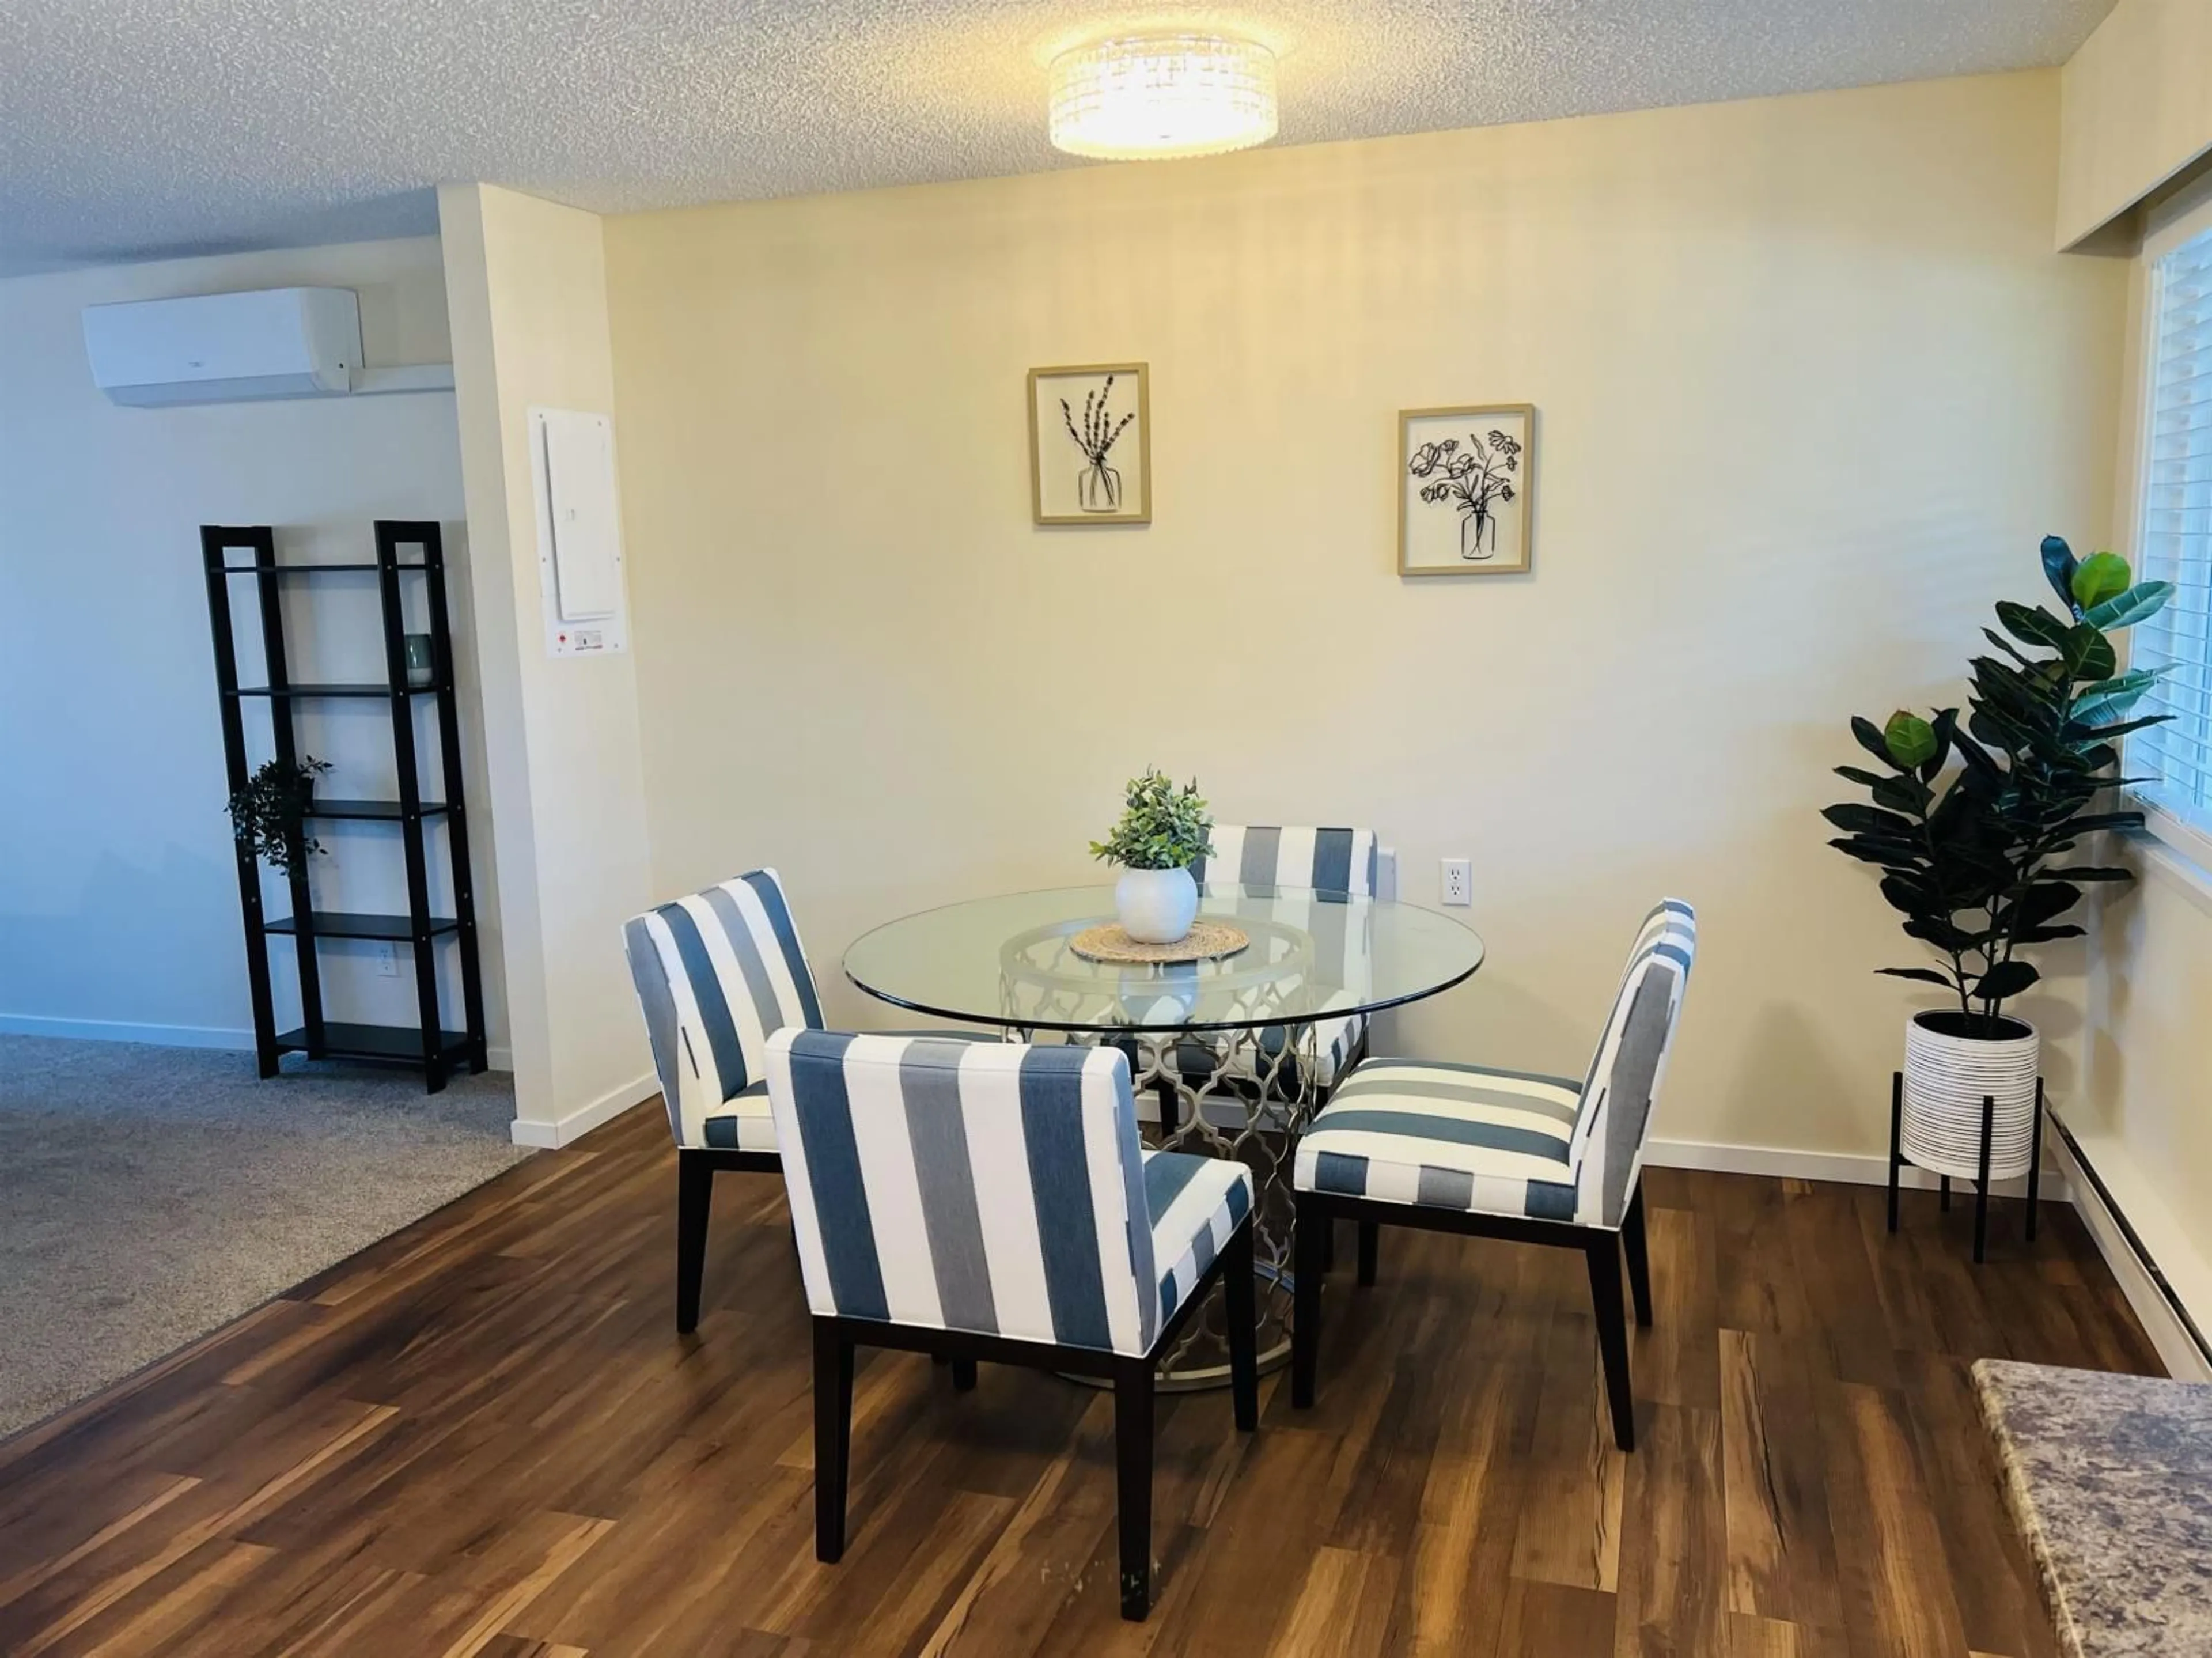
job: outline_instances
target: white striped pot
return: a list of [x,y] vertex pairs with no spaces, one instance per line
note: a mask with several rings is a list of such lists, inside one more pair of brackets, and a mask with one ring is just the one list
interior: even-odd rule
[[2006,1016],[2007,1036],[1993,1039],[1959,1036],[1930,1026],[1928,1020],[1958,1019],[1955,1014],[1925,1012],[1915,1016],[1907,1025],[1903,1090],[1901,1148],[1911,1163],[1926,1169],[1972,1181],[1978,1175],[1984,1100],[1995,1098],[1990,1170],[1993,1181],[2027,1174],[2033,1157],[2035,1105],[2039,1062],[2039,1035],[2027,1021]]

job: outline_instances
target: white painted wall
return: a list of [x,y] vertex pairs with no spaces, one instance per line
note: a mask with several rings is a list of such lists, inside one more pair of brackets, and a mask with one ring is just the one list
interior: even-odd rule
[[532,405],[611,413],[615,400],[601,228],[597,216],[484,185],[441,189],[441,222],[453,325],[458,403],[480,645],[499,867],[506,873],[504,963],[512,993],[519,1142],[558,1145],[653,1092],[649,1054],[622,951],[622,924],[651,902],[635,656],[550,659],[544,641],[527,414]]
[[[1996,598],[2035,598],[2045,531],[2096,544],[2107,529],[2126,272],[2052,252],[2058,77],[2042,72],[1127,167],[623,217],[605,228],[654,886],[665,896],[765,862],[783,870],[837,1022],[889,1021],[835,971],[860,930],[909,910],[984,892],[1097,878],[1083,849],[1114,813],[1120,780],[1150,761],[1199,780],[1231,820],[1370,823],[1401,851],[1403,896],[1433,904],[1439,856],[1471,853],[1489,963],[1469,985],[1393,1021],[1385,1045],[1576,1074],[1584,1063],[1636,918],[1663,891],[1701,905],[1703,950],[1657,1133],[1673,1139],[1864,1156],[1887,1145],[1888,1080],[1917,993],[1871,969],[1914,957],[1868,875],[1824,845],[1850,714],[1956,698]],[[1402,581],[1394,565],[1394,414],[1400,407],[1522,400],[1541,411],[1532,578]],[[1156,519],[1147,530],[1038,530],[1030,523],[1023,376],[1030,366],[1127,359],[1151,363]],[[2063,1091],[2081,986],[2062,975],[2044,1006]]]
[[[471,810],[483,806],[482,737],[468,714],[474,691],[459,442],[449,394],[134,410],[113,406],[92,386],[79,329],[81,308],[94,303],[295,284],[346,286],[360,294],[367,362],[376,367],[450,358],[439,244],[422,239],[125,266],[0,281],[0,1029],[250,1047],[250,1011],[198,529],[203,523],[276,525],[281,557],[370,557],[374,518],[434,519],[447,525]],[[374,587],[366,577],[290,596],[295,675],[382,677]],[[319,902],[336,907],[404,908],[396,829],[330,825],[313,869]],[[323,708],[303,725],[304,748],[337,764],[330,793],[389,793],[390,736],[382,709]],[[411,979],[377,977],[365,944],[325,947],[326,1004],[333,1017],[413,1023]],[[506,1043],[496,890],[487,851],[478,850],[477,893],[485,944],[490,1042]],[[276,950],[280,1011],[297,1007],[287,944]],[[250,583],[234,595],[250,617]]]

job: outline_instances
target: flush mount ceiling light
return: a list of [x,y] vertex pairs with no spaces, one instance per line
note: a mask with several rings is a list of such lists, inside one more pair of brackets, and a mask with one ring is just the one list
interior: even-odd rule
[[1278,131],[1274,52],[1255,42],[1219,36],[1173,34],[1108,39],[1064,52],[1050,65],[1049,135],[1054,146],[1073,155],[1103,159],[1165,159],[1220,154],[1265,143]]

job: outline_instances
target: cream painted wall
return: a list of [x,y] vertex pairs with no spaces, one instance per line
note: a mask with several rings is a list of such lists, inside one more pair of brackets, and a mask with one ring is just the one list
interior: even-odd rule
[[2212,149],[2212,4],[2204,0],[2122,0],[2063,69],[2057,234],[2060,247],[2074,246],[2124,214]]
[[[2138,873],[2138,883],[2099,905],[2092,920],[2081,1087],[2066,1120],[2171,1283],[2205,1328],[2212,1325],[2212,1066],[2206,1062],[2205,1011],[2212,1006],[2212,841],[2168,821],[2160,826],[2173,844],[2134,836],[2114,849]],[[2148,307],[2152,263],[2183,241],[2212,229],[2212,184],[2204,182],[2153,212],[2143,252],[2131,265],[2128,342],[2124,350],[2114,544],[2141,564],[2136,537],[2141,420],[2150,352]]]
[[[1869,969],[1911,957],[1866,875],[1823,845],[1847,714],[1955,697],[1991,601],[2036,592],[2035,541],[2048,529],[2096,541],[2110,501],[2124,270],[2052,255],[2057,76],[2039,73],[621,218],[605,231],[656,896],[770,862],[785,872],[836,1021],[883,1020],[835,968],[859,931],[912,908],[997,890],[1097,878],[1082,849],[1115,811],[1119,780],[1150,761],[1199,778],[1228,820],[1371,823],[1402,854],[1404,896],[1433,904],[1440,856],[1469,853],[1490,963],[1470,985],[1396,1019],[1383,1044],[1569,1072],[1583,1064],[1637,917],[1662,891],[1699,903],[1705,943],[1658,1133],[1676,1139],[1867,1154],[1886,1145],[1887,1082],[1914,995]],[[1394,574],[1394,415],[1399,407],[1514,399],[1541,410],[1534,577],[1408,583]],[[1125,359],[1151,362],[1157,519],[1148,530],[1037,530],[1030,524],[1023,373],[1032,365]],[[2063,1090],[2078,982],[2045,1008]]]
[[2205,1013],[2212,1005],[2212,882],[2200,866],[2154,843],[2142,842],[2123,854],[2141,877],[2136,888],[2102,906],[2094,926],[2097,961],[2087,994],[2085,1073],[2079,1103],[2066,1117],[2135,1226],[2151,1239],[2154,1256],[2201,1320],[2212,1312],[2212,1067],[2206,1064]]
[[509,896],[503,950],[514,1008],[518,1141],[558,1145],[653,1091],[647,1045],[621,950],[621,924],[648,902],[647,852],[634,657],[551,660],[544,651],[527,412],[533,406],[608,411],[614,401],[600,221],[594,216],[485,185],[441,188],[439,203],[454,337],[461,452],[472,536],[498,854]]
[[[375,518],[441,519],[448,529],[470,806],[483,806],[481,730],[476,726],[459,455],[453,398],[438,394],[148,409],[116,407],[92,386],[79,318],[89,304],[299,284],[346,286],[360,295],[366,360],[372,366],[443,361],[451,355],[439,245],[429,238],[111,267],[0,281],[0,1029],[251,1048],[250,1008],[198,532],[202,523],[272,524],[286,558],[370,557]],[[294,671],[304,677],[382,678],[374,581],[349,578],[286,591]],[[333,823],[317,831],[331,851],[312,865],[319,902],[334,908],[404,909],[406,891],[393,829]],[[303,708],[302,747],[335,764],[331,793],[387,795],[392,788],[390,732],[382,709]],[[324,944],[325,1004],[332,1017],[412,1023],[412,977],[380,977],[367,944]],[[487,940],[497,939],[499,904],[488,858],[480,858],[475,889]],[[289,944],[272,950],[280,1022],[297,1020]],[[494,1047],[506,1044],[504,999],[495,959],[487,974],[487,1019]],[[257,757],[269,754],[258,709],[248,716]],[[234,592],[250,620],[250,590]]]

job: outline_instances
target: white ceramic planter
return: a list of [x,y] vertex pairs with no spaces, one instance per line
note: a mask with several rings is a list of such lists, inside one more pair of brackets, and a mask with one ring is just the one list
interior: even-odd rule
[[1117,920],[1133,939],[1144,943],[1170,944],[1188,936],[1198,908],[1197,886],[1187,867],[1167,870],[1125,869],[1115,888]]
[[1903,1090],[1901,1145],[1908,1159],[1921,1168],[1967,1180],[1978,1177],[1984,1099],[1995,1098],[1990,1172],[1993,1181],[2026,1175],[2033,1157],[2036,1087],[2039,1065],[2039,1035],[2028,1022],[2007,1016],[2008,1036],[1993,1040],[1953,1035],[1924,1022],[1944,1015],[1922,1012],[1908,1023]]

